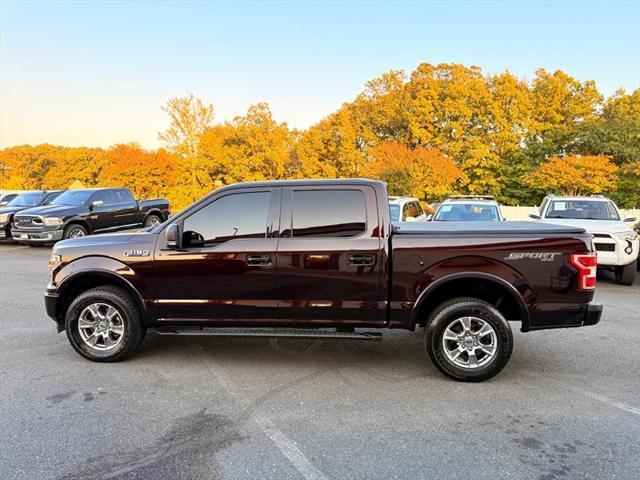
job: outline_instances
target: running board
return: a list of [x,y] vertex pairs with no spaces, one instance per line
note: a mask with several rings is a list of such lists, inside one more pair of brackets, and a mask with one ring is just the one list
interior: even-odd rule
[[293,328],[226,328],[204,327],[180,327],[170,328],[164,327],[155,330],[155,332],[161,335],[194,336],[244,337],[261,337],[294,338],[330,339],[349,340],[369,340],[378,341],[382,339],[382,332],[361,332],[328,330]]

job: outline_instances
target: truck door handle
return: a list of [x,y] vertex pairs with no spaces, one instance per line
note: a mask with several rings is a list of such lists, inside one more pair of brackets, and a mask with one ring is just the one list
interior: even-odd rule
[[246,261],[247,265],[258,266],[271,266],[272,262],[271,261],[271,255],[248,255]]
[[375,256],[371,254],[352,254],[349,258],[349,264],[359,266],[367,266],[374,265],[375,261]]

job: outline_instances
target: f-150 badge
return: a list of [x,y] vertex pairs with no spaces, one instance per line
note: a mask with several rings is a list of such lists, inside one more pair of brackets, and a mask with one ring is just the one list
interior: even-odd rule
[[137,256],[140,257],[145,257],[150,255],[150,251],[148,250],[125,250],[123,253],[124,256],[129,257]]
[[504,258],[507,260],[521,260],[525,259],[538,260],[544,262],[550,262],[554,260],[556,256],[562,255],[558,252],[513,252]]

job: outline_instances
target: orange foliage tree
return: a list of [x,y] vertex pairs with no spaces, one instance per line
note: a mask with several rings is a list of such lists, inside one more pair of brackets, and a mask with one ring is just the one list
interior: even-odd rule
[[452,160],[437,149],[419,146],[412,149],[401,143],[395,142],[382,142],[370,150],[370,158],[365,167],[367,175],[387,182],[390,194],[398,195],[408,194],[422,199],[441,198],[452,192],[454,184],[463,177],[463,173]]
[[552,157],[540,165],[537,171],[525,176],[525,182],[535,189],[572,196],[602,193],[614,187],[618,168],[607,156],[567,156],[565,157]]
[[102,186],[129,187],[137,198],[161,197],[168,194],[176,182],[178,158],[162,149],[154,151],[143,150],[138,144],[119,144],[108,149],[105,154],[105,164],[100,173],[97,183]]

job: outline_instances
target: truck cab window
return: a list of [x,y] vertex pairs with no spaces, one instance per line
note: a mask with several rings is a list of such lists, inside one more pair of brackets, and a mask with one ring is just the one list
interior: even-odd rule
[[114,200],[113,196],[111,194],[112,190],[100,190],[95,193],[91,199],[92,202],[98,201],[102,201],[104,205],[111,205],[115,203]]
[[196,212],[184,220],[183,229],[183,246],[186,248],[214,246],[233,239],[260,238],[266,238],[266,227],[270,196],[270,191],[232,194],[219,198]]
[[366,206],[363,191],[355,190],[301,190],[293,192],[293,237],[349,237],[358,235],[366,231]]
[[113,199],[112,199],[115,204],[134,203],[134,199],[130,191],[126,189],[117,189],[112,191],[112,195]]

